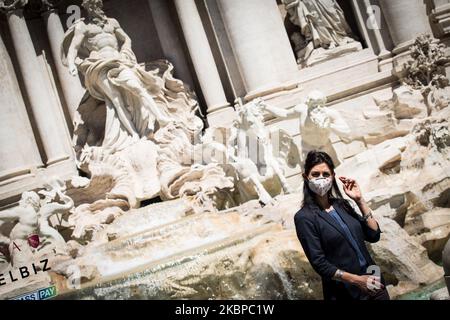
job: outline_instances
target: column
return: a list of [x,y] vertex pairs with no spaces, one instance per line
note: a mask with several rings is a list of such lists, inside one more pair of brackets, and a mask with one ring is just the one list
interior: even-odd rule
[[174,65],[176,77],[188,84],[193,89],[194,83],[188,61],[184,52],[177,27],[173,22],[173,17],[169,6],[169,2],[165,0],[148,0],[149,5],[154,23],[156,32],[160,41],[164,56],[167,59]]
[[7,19],[15,51],[29,101],[46,157],[46,164],[50,165],[70,158],[71,152],[66,137],[65,128],[63,123],[58,123],[59,118],[56,113],[52,112],[52,108],[51,97],[48,97],[48,91],[43,81],[43,76],[38,64],[37,58],[35,54],[35,49],[24,18],[22,9],[19,7],[7,11]]
[[380,7],[371,0],[352,0],[352,6],[363,36],[366,40],[368,47],[378,56],[379,66],[379,71],[386,71],[392,69],[392,52],[386,48],[393,49],[392,41],[382,16]]
[[222,84],[205,31],[198,11],[194,0],[174,0],[175,5],[179,19],[187,45],[196,73],[199,82],[207,105],[208,114],[230,106],[226,98]]
[[437,37],[442,38],[446,36],[450,33],[450,0],[434,0],[434,8],[430,16],[433,22],[434,26],[436,30]]
[[43,166],[32,129],[22,97],[11,60],[2,38],[0,38],[0,107],[0,181],[5,180],[31,172],[35,168]]
[[[381,61],[383,59],[389,58],[392,56],[391,52],[387,50],[380,29],[373,29],[372,31],[375,38],[376,44],[377,47],[379,52],[377,53]],[[372,5],[370,1],[371,0],[364,0],[364,5],[366,9],[366,11],[373,6]],[[356,8],[357,6],[357,0],[353,0],[354,7]],[[378,28],[382,28],[381,16]],[[358,12],[359,16],[361,14],[358,8]]]
[[219,7],[224,23],[244,80],[248,97],[276,90],[285,82],[293,78],[298,68],[277,4],[275,0],[218,0]]
[[429,19],[426,13],[426,8],[423,0],[379,0],[380,5],[393,41],[395,46],[393,53],[398,54],[407,51],[415,39],[420,34],[427,33],[432,34]]
[[62,63],[60,51],[61,46],[65,33],[59,16],[55,8],[48,2],[46,2],[47,10],[43,12],[43,17],[46,24],[48,36],[53,58],[58,76],[66,103],[72,120],[75,112],[77,110],[85,91],[82,86],[78,77],[71,76],[68,70]]

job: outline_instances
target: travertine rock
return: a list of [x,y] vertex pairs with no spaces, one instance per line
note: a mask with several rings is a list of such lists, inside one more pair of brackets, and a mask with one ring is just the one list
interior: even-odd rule
[[[336,168],[337,175],[350,176],[357,180],[364,192],[369,192],[386,186],[386,182],[385,178],[389,176],[383,173],[383,171],[390,169],[401,159],[402,151],[406,148],[407,140],[405,137],[400,137],[388,140],[376,145],[369,149],[345,161],[343,164]],[[401,185],[401,181],[397,181],[394,186],[398,186]]]
[[[412,58],[406,64],[406,77],[402,80],[413,88],[420,91],[424,98],[427,108],[427,115],[429,116],[435,111],[440,109],[448,104],[449,98],[448,96],[443,99],[439,95],[435,95],[436,90],[448,87],[449,81],[445,71],[445,67],[450,61],[446,53],[446,46],[442,43],[435,41],[431,34],[418,35],[410,49]],[[446,102],[441,101],[446,99]]]
[[417,240],[427,249],[430,258],[435,261],[441,261],[442,257],[442,252],[446,243],[450,237],[450,208],[435,208],[432,210],[421,214],[417,216],[412,216],[408,213],[406,217],[404,229],[411,235],[415,235]]
[[379,106],[381,110],[392,111],[395,118],[399,120],[406,119],[424,119],[427,115],[427,108],[422,95],[419,90],[415,90],[407,86],[402,85],[397,88],[393,90],[393,95],[392,99],[385,101],[376,101]]
[[374,259],[377,264],[385,274],[387,281],[395,286],[390,288],[390,293],[394,296],[405,293],[420,286],[430,284],[442,278],[444,270],[429,259],[426,250],[417,240],[412,237],[394,221],[388,218],[377,216],[377,220],[379,223],[382,233],[380,241],[369,246],[374,255]]
[[430,297],[430,300],[450,300],[450,296],[447,288],[445,287],[443,288],[438,290],[432,293]]

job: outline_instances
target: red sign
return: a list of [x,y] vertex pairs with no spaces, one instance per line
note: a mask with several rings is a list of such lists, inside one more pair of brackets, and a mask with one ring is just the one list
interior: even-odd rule
[[39,236],[37,235],[32,235],[28,237],[28,244],[33,248],[37,248],[39,246],[40,242]]

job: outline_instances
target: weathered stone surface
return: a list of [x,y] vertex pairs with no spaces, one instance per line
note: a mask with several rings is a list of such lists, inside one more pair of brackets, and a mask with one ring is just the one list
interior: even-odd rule
[[[395,166],[396,162],[400,161],[402,152],[406,148],[407,141],[405,137],[399,137],[394,139],[388,140],[376,145],[369,149],[351,158],[346,161],[336,169],[337,175],[351,176],[358,181],[363,191],[368,192],[384,187],[386,183],[385,177],[388,176],[382,172],[384,171],[388,171]],[[401,181],[399,181],[394,185],[401,185]]]
[[428,257],[426,250],[417,240],[412,237],[394,221],[388,218],[376,216],[382,231],[382,236],[378,243],[369,245],[374,255],[374,260],[384,273],[388,282],[395,286],[388,289],[393,296],[405,293],[424,285],[432,283],[442,278],[443,274],[442,268],[433,263]]
[[392,111],[396,119],[400,120],[405,119],[421,119],[427,117],[427,108],[422,95],[419,90],[415,90],[403,85],[393,90],[393,98],[390,100],[379,102],[380,110]]
[[447,288],[442,288],[432,293],[430,297],[430,300],[450,300],[450,296]]
[[434,210],[428,211],[417,216],[412,216],[408,213],[406,217],[404,229],[411,235],[416,235],[416,239],[426,248],[430,257],[435,261],[441,261],[442,257],[442,251],[447,241],[450,237],[450,208],[435,208]]

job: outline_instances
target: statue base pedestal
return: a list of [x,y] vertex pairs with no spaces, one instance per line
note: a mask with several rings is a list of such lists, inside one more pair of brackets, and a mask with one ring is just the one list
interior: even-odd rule
[[[351,42],[344,45],[341,45],[332,49],[328,49],[320,48],[314,49],[310,48],[311,43],[298,54],[304,57],[298,59],[298,64],[304,67],[310,67],[341,56],[354,52],[360,51],[363,49],[361,43],[354,41],[356,42]],[[310,54],[307,53],[310,52]]]

